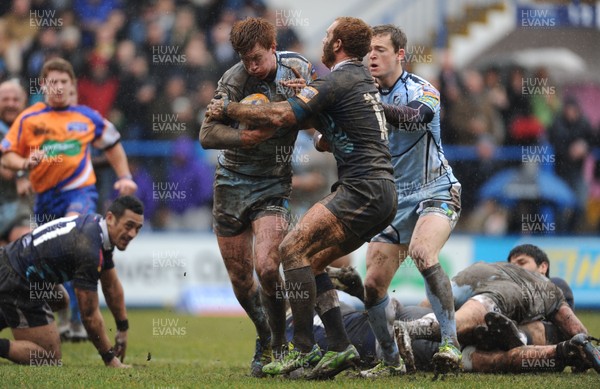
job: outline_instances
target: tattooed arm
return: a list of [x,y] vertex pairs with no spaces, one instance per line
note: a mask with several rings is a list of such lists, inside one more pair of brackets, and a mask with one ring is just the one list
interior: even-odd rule
[[386,119],[386,121],[396,127],[399,127],[401,123],[430,123],[434,116],[434,112],[426,105],[417,101],[413,101],[406,105],[383,104],[384,112]]
[[209,105],[207,112],[210,120],[221,120],[226,117],[245,123],[251,127],[272,127],[276,128],[292,126],[298,122],[290,105],[287,101],[257,105],[250,105],[233,102],[229,102],[226,98],[214,98]]

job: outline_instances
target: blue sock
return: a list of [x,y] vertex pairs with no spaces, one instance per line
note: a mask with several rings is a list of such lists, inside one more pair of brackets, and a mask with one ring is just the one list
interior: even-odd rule
[[440,327],[441,341],[454,344],[456,347],[460,347],[457,339],[454,304],[450,282],[448,278],[439,263],[421,272],[425,281],[426,293],[438,322]]
[[384,362],[389,365],[396,366],[399,364],[399,353],[397,345],[393,337],[393,322],[395,315],[388,294],[385,297],[372,306],[367,309],[369,322],[374,333],[381,347],[383,355]]

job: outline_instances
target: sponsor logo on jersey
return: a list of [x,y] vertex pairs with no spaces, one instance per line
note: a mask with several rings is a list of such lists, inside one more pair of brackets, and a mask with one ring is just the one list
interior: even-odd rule
[[87,124],[82,122],[69,122],[67,125],[67,129],[70,133],[72,131],[79,132],[86,132],[88,128]]
[[44,143],[41,147],[41,149],[46,152],[46,157],[51,157],[59,155],[76,156],[80,154],[81,150],[81,143],[77,140],[68,140],[64,142],[60,142],[52,140],[44,142]]
[[310,86],[306,86],[306,87],[302,89],[300,93],[297,96],[305,103],[307,103],[318,94],[318,90]]
[[440,96],[438,91],[433,87],[429,85],[423,85],[423,95],[416,100],[429,106],[433,111],[439,104],[439,100]]

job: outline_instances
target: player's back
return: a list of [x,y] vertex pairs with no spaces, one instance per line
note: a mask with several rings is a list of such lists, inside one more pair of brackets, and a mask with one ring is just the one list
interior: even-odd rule
[[[229,96],[230,100],[238,102],[247,96],[256,93],[263,94],[268,97],[270,102],[277,102],[284,101],[295,94],[294,90],[282,86],[279,81],[297,78],[292,69],[293,67],[309,83],[315,76],[313,65],[298,53],[283,51],[285,52],[276,52],[277,68],[275,76],[272,80],[262,80],[249,75],[241,62],[235,65],[224,74],[219,82],[217,90],[226,92]],[[287,128],[279,128],[274,136],[254,147],[245,149],[240,148],[223,150],[219,158],[219,163],[228,169],[251,176],[286,177],[291,177],[291,165],[293,148],[299,127],[295,126],[291,129]],[[230,122],[231,127],[237,127],[238,123]]]
[[319,129],[331,147],[338,165],[338,180],[358,178],[363,179],[367,177],[373,179],[381,178],[393,180],[389,149],[387,143],[387,131],[384,125],[385,120],[377,89],[374,84],[372,77],[363,64],[355,60],[344,63],[320,80],[316,80],[319,90],[307,87],[296,97],[307,104],[318,94],[326,95],[317,99],[320,112],[331,120],[330,125]]
[[389,134],[389,144],[396,180],[402,183],[398,191],[409,193],[420,189],[425,185],[443,176],[447,177],[451,183],[457,182],[445,157],[441,141],[440,112],[440,95],[436,88],[420,77],[405,71],[391,88],[380,90],[383,104],[406,105],[413,100],[419,102],[430,108],[434,114],[433,119],[428,123],[402,123],[397,127],[388,122]]
[[89,262],[87,267],[94,266],[102,267],[102,263],[95,263],[103,258],[102,236],[107,234],[102,229],[100,225],[101,216],[93,214],[60,218],[36,228],[30,233],[9,244],[5,247],[6,253],[12,266],[21,277],[32,282],[44,282],[61,283],[82,275],[76,273],[81,269],[82,262]]

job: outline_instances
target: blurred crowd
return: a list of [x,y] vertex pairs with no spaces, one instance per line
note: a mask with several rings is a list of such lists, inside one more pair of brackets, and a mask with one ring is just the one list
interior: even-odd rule
[[[442,97],[441,125],[444,145],[472,146],[475,154],[473,159],[452,159],[455,172],[463,187],[462,197],[464,209],[461,227],[468,232],[492,234],[517,233],[527,232],[523,221],[536,215],[542,217],[551,216],[552,226],[545,226],[548,233],[586,233],[600,230],[598,213],[600,174],[600,123],[593,97],[600,98],[600,85],[586,84],[558,84],[544,66],[528,69],[515,64],[457,71],[449,58],[445,58],[436,82]],[[532,197],[524,191],[503,197],[498,189],[492,199],[482,198],[480,190],[489,178],[509,168],[515,169],[513,184],[520,180],[523,185],[529,180],[537,195]],[[565,184],[573,199],[572,203],[563,198],[559,199],[552,192],[559,189],[555,184],[545,185],[547,176],[557,178]]]
[[[197,141],[197,134],[207,105],[223,72],[240,60],[229,43],[229,32],[235,20],[249,16],[263,16],[273,21],[278,27],[278,49],[303,52],[301,42],[293,29],[276,22],[276,13],[261,0],[7,0],[0,3],[0,81],[17,76],[28,93],[30,104],[40,100],[39,73],[43,62],[53,56],[63,57],[73,64],[78,80],[78,102],[92,107],[115,124],[125,140],[173,141],[169,158],[129,155],[133,174],[140,188],[138,193],[146,205],[148,217],[154,229],[209,230],[215,155],[202,150]],[[475,159],[450,161],[463,187],[463,218],[458,226],[459,230],[489,233],[511,232],[508,208],[496,202],[487,202],[479,197],[479,188],[494,174],[508,167],[519,167],[527,162],[518,157],[507,160],[497,157],[500,146],[541,146],[536,150],[553,157],[553,162],[543,167],[562,178],[577,197],[577,206],[569,209],[569,222],[563,226],[566,232],[598,229],[600,217],[600,165],[591,150],[600,146],[600,121],[590,122],[580,95],[566,93],[553,83],[545,69],[497,68],[456,71],[449,59],[443,59],[441,72],[434,82],[442,95],[442,133],[444,145],[473,145]],[[327,159],[327,169],[310,167],[311,161],[322,164],[321,157],[296,157],[298,177],[294,179],[300,191],[326,192],[334,177],[335,161]],[[102,157],[97,157],[100,196],[108,201],[113,194],[111,188],[113,177],[102,169]],[[310,179],[302,180],[300,174],[309,174]],[[314,174],[327,171],[320,179]],[[319,59],[310,59],[318,66]]]

